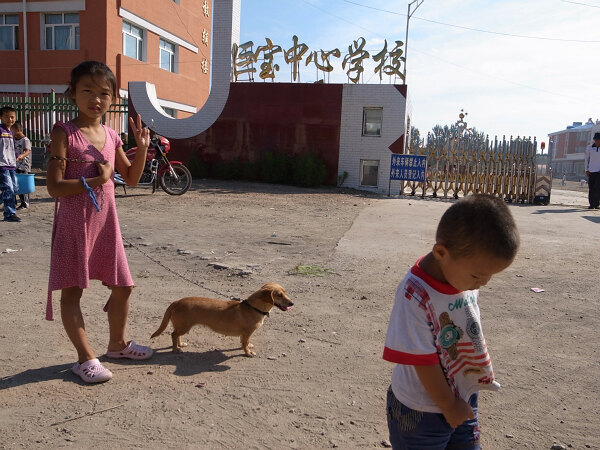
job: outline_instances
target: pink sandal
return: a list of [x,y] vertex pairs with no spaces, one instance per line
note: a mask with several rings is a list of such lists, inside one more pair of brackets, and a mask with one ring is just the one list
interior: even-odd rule
[[98,383],[107,381],[112,378],[112,372],[103,366],[98,359],[92,359],[80,364],[77,362],[72,368],[72,372],[79,376],[84,381],[88,383]]
[[144,360],[148,359],[152,356],[153,352],[152,348],[145,346],[137,345],[132,339],[123,350],[119,351],[110,351],[106,353],[106,357],[116,359],[123,359],[123,358],[135,360]]

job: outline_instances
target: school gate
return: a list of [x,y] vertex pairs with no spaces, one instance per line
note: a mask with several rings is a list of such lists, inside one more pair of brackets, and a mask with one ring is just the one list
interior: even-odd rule
[[428,135],[427,144],[407,149],[409,154],[427,156],[427,177],[425,182],[411,181],[401,184],[400,194],[419,195],[446,198],[464,196],[470,193],[486,193],[496,195],[510,202],[533,203],[535,190],[537,168],[535,158],[537,146],[536,140],[516,138],[489,141],[487,137],[483,139],[467,135],[453,138],[436,138]]

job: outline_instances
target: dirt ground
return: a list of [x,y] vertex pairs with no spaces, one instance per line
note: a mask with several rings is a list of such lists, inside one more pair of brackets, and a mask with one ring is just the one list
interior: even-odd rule
[[[55,322],[44,321],[44,316],[54,204],[39,179],[30,210],[20,211],[21,224],[0,222],[0,278],[2,282],[2,313],[0,317],[0,448],[109,448],[270,449],[383,448],[388,440],[384,399],[393,366],[381,359],[387,323],[397,285],[411,265],[431,248],[437,221],[451,200],[385,197],[337,189],[304,189],[272,185],[196,180],[189,192],[178,198],[144,188],[129,188],[127,196],[117,189],[117,204],[131,270],[137,286],[132,295],[128,336],[157,350],[153,359],[141,362],[102,361],[115,373],[111,382],[87,386],[69,371],[77,357],[60,323],[55,292]],[[510,205],[522,234],[522,247],[514,264],[483,288],[480,295],[483,327],[501,392],[481,394],[480,415],[483,449],[600,448],[600,415],[598,377],[600,372],[598,263],[600,212],[585,210],[585,190],[562,190],[555,180],[551,206]],[[296,304],[289,312],[274,310],[253,337],[257,358],[244,357],[236,338],[219,336],[203,328],[192,329],[184,354],[171,353],[169,332],[150,340],[170,302],[188,295],[244,298],[271,280],[283,285]],[[100,356],[105,350],[109,332],[103,307],[109,292],[95,281],[82,299],[89,340]]]

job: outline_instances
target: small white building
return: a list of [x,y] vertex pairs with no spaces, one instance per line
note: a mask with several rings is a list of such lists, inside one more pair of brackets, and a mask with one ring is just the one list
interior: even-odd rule
[[[387,193],[390,186],[391,157],[393,153],[403,153],[406,133],[407,102],[406,85],[382,85],[368,84],[356,85],[346,84],[343,88],[340,134],[338,177],[342,177],[348,173],[343,185],[349,187]],[[392,186],[398,190],[399,181],[393,181]]]

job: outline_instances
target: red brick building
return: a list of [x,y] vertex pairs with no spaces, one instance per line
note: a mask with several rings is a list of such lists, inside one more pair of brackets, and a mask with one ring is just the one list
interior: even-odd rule
[[595,132],[600,132],[600,123],[597,119],[595,122],[590,118],[586,123],[576,122],[568,126],[563,130],[554,132],[549,134],[549,146],[548,151],[553,174],[554,177],[561,178],[564,172],[568,179],[577,180],[586,179],[584,163],[585,151],[587,146],[593,143],[592,138]]
[[63,93],[67,86],[70,70],[82,60],[96,60],[106,63],[116,74],[120,97],[127,97],[128,82],[143,80],[155,84],[159,102],[168,114],[178,118],[184,118],[196,112],[198,105],[202,105],[208,97],[212,2],[200,0],[75,0],[23,0],[0,0],[0,93],[31,95],[52,92]]

